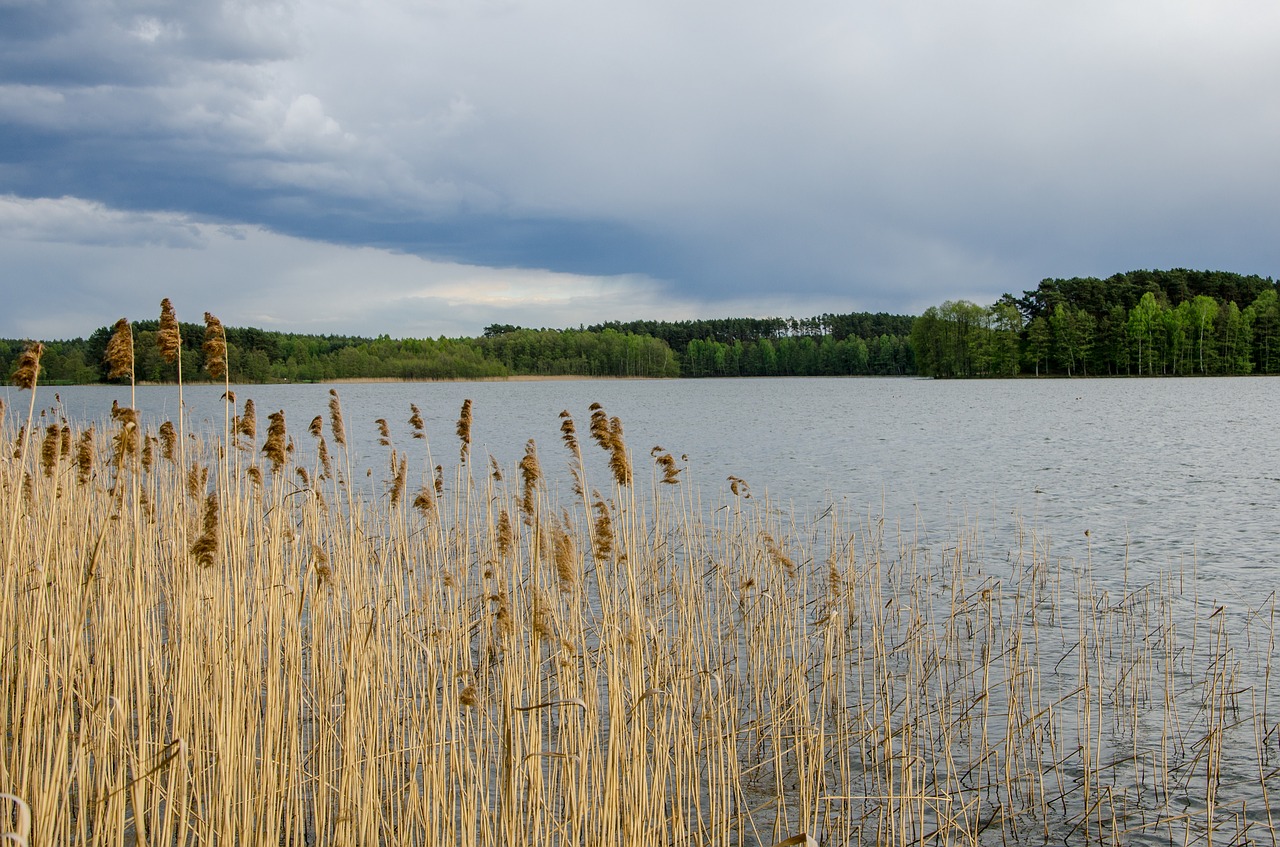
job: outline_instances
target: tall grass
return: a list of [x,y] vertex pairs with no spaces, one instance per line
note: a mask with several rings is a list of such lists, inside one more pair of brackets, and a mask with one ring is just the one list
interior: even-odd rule
[[[42,465],[29,450],[1,464],[0,514],[14,514],[0,607],[0,791],[22,800],[0,831],[30,807],[30,844],[627,844],[818,844],[1273,843],[1278,730],[1268,689],[1275,650],[1275,596],[1233,609],[1187,593],[1181,568],[1115,597],[1094,580],[1093,561],[1063,562],[1034,527],[1014,526],[1021,541],[1009,556],[988,556],[978,527],[963,527],[943,545],[876,513],[779,513],[736,476],[722,494],[689,488],[682,464],[658,447],[639,468],[615,417],[589,410],[609,482],[596,491],[568,411],[514,468],[472,466],[469,403],[461,410],[456,464],[436,464],[415,407],[403,445],[384,419],[385,477],[353,480],[344,429],[375,421],[345,421],[334,393],[329,444],[319,414],[304,437],[274,413],[265,439],[238,423],[185,438],[186,462],[126,414],[103,439],[45,407],[39,421],[68,434]],[[548,491],[542,465],[568,460],[578,490]],[[4,418],[4,444],[22,446],[31,429]]]

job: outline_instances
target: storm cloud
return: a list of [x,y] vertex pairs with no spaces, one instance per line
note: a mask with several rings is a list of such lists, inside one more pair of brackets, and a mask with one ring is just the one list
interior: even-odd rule
[[[865,310],[913,313],[944,299],[992,300],[1049,276],[1100,275],[1142,267],[1196,267],[1269,274],[1276,262],[1276,150],[1280,148],[1279,6],[1258,2],[825,2],[744,2],[442,0],[438,2],[71,2],[0,0],[0,251],[12,287],[40,278],[0,320],[0,335],[56,326],[78,335],[113,320],[118,310],[89,319],[97,292],[112,289],[148,314],[163,295],[236,324],[390,334],[476,333],[489,322],[569,326],[598,320]],[[86,298],[84,314],[67,306],[73,294]]]

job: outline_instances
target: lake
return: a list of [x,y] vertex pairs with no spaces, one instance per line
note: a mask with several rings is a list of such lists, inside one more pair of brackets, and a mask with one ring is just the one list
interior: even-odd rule
[[[1280,549],[1274,542],[1275,509],[1280,496],[1280,440],[1275,437],[1274,411],[1280,407],[1280,378],[936,381],[910,378],[785,378],[663,381],[575,380],[456,383],[362,383],[337,385],[356,459],[382,475],[388,450],[379,446],[375,418],[387,418],[395,444],[423,474],[434,464],[457,464],[456,421],[464,399],[473,400],[473,449],[477,468],[491,454],[506,470],[514,469],[529,438],[536,440],[544,469],[563,467],[558,414],[567,409],[575,419],[588,461],[604,473],[605,456],[585,437],[592,402],[622,420],[640,479],[651,447],[689,458],[685,475],[709,501],[727,493],[727,476],[745,478],[757,499],[767,496],[774,506],[813,516],[833,502],[848,513],[877,515],[950,538],[958,526],[976,527],[995,548],[1017,518],[1049,540],[1056,555],[1092,560],[1100,579],[1113,574],[1133,580],[1170,567],[1194,570],[1214,591],[1228,597],[1257,599],[1273,591],[1280,568]],[[247,397],[256,403],[260,432],[269,412],[282,408],[300,449],[311,443],[304,429],[314,415],[327,415],[328,385],[233,386],[241,406]],[[87,386],[39,389],[40,406],[52,405],[57,392],[69,416],[81,420],[106,419],[113,400],[128,404],[128,388]],[[204,385],[185,388],[189,427],[222,428],[222,388]],[[137,405],[152,420],[176,417],[176,389],[171,386],[138,387]],[[410,439],[409,403],[420,407],[429,437],[426,442]],[[4,400],[12,415],[24,409],[29,398],[9,387]]]
[[[1071,844],[1083,823],[1124,843],[1175,844],[1215,829],[1275,833],[1269,813],[1280,739],[1269,678],[1277,665],[1275,591],[1280,556],[1273,541],[1280,459],[1271,417],[1280,389],[1276,378],[965,381],[817,378],[659,381],[559,381],[339,384],[356,488],[372,499],[385,497],[392,449],[410,461],[411,491],[441,464],[446,487],[459,478],[457,419],[464,400],[473,401],[470,474],[483,482],[491,457],[511,480],[531,438],[553,490],[569,503],[568,453],[560,441],[560,412],[567,409],[575,419],[591,482],[611,493],[605,454],[586,436],[593,402],[623,422],[641,493],[651,490],[653,446],[683,458],[679,493],[710,519],[694,531],[655,520],[639,533],[662,554],[648,557],[656,662],[639,667],[638,701],[680,685],[687,700],[707,667],[740,669],[716,674],[716,703],[744,704],[731,730],[749,735],[766,715],[755,675],[795,659],[801,696],[844,743],[867,727],[882,727],[889,771],[928,761],[944,805],[968,790],[984,804],[972,827],[1009,815],[979,842],[993,845],[1017,831],[1026,792],[1039,798],[1035,820]],[[237,386],[238,401],[255,400],[260,446],[268,413],[283,408],[302,465],[313,449],[307,423],[328,413],[329,385]],[[875,755],[849,749],[827,751],[843,763],[822,798],[833,834],[864,819],[845,802],[882,799]],[[40,390],[40,404],[79,422],[107,421],[112,402],[130,403],[128,388],[88,386]],[[799,791],[791,761],[775,761],[778,789],[762,776],[740,782],[754,822],[767,827],[772,799]],[[425,599],[455,596],[435,585],[443,569],[414,567],[432,557],[415,547],[399,577],[413,582],[403,620],[432,608]],[[220,386],[186,388],[187,429],[220,433],[226,411]],[[607,662],[618,648],[596,649],[618,626],[600,626],[605,593],[588,594],[574,612],[587,622],[580,661]],[[731,476],[744,479],[773,523],[724,521]],[[804,577],[792,584],[762,565],[776,529],[801,538],[799,564],[776,557]],[[137,406],[152,425],[177,416],[177,390],[170,385],[138,388]],[[832,577],[823,545],[839,535],[830,510],[870,531],[852,531]],[[838,656],[840,709],[813,694],[833,679],[812,656]],[[669,679],[656,677],[670,656],[690,647],[715,655],[719,664],[691,660]],[[668,604],[693,597],[697,611],[699,639],[688,639]],[[398,540],[391,528],[382,558],[359,559],[358,571],[405,554],[397,544],[424,543],[417,530]],[[794,633],[766,664],[751,658],[762,633]],[[743,772],[766,773],[758,740],[725,753],[759,758]],[[10,420],[25,413],[28,396],[9,388],[3,395]],[[1109,823],[1089,791],[1103,791],[1122,817]],[[816,611],[837,594],[850,610],[846,619]],[[421,409],[428,439],[412,438],[410,403]],[[490,575],[448,584],[490,591]],[[600,568],[583,576],[596,586],[618,576]],[[542,667],[539,653],[503,668]],[[381,445],[377,418],[387,418],[390,444]],[[482,632],[469,618],[456,632]],[[821,653],[846,637],[847,650]],[[468,651],[465,667],[485,667]],[[424,619],[421,632],[445,632]]]

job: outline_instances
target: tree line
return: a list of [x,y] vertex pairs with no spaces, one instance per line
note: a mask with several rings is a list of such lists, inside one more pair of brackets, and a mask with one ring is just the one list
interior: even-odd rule
[[[1178,269],[1133,271],[1102,278],[1046,279],[1019,297],[1006,293],[990,307],[959,299],[928,308],[920,317],[874,313],[825,314],[809,318],[728,318],[707,320],[610,322],[570,329],[535,329],[494,323],[477,338],[400,339],[288,333],[252,328],[225,327],[230,378],[236,382],[321,382],[345,379],[475,379],[517,376],[672,377],[851,375],[923,375],[945,377],[1044,375],[1164,375],[1280,373],[1280,291],[1271,277]],[[45,384],[109,382],[104,354],[113,329],[104,325],[87,338],[46,342],[41,375]],[[132,321],[137,379],[159,383],[176,379],[178,363],[165,361],[157,349],[158,320]],[[180,323],[182,370],[189,375],[203,371],[203,324]],[[0,366],[10,373],[26,341],[0,338]]]
[[[406,380],[502,378],[521,375],[665,378],[687,376],[912,373],[913,367],[908,335],[911,319],[901,316],[852,314],[803,319],[727,319],[711,321],[610,323],[575,329],[534,329],[508,325],[490,325],[479,338],[398,339],[288,333],[252,328],[225,327],[229,379],[241,383],[284,382],[321,382],[345,379],[399,379]],[[130,321],[134,346],[134,371],[139,382],[169,382],[177,379],[178,360],[187,378],[204,370],[204,324],[180,322],[181,358],[167,362],[157,349],[158,320]],[[85,338],[45,342],[41,381],[46,384],[110,382],[105,354],[113,329],[104,325]],[[26,341],[0,338],[0,367],[10,373]]]
[[1275,280],[1220,271],[1136,270],[1106,278],[1047,279],[1018,298],[1007,293],[988,307],[965,301],[949,301],[926,310],[912,325],[911,343],[919,373],[936,377],[1044,375],[1170,375],[1280,373],[1280,301]]

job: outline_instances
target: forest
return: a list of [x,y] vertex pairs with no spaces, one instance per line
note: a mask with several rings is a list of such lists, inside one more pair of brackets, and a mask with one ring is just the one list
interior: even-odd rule
[[[1103,278],[1045,279],[1019,297],[1006,293],[988,307],[962,299],[927,308],[919,317],[873,313],[825,314],[810,318],[729,318],[705,320],[608,322],[571,329],[530,328],[494,323],[477,338],[400,339],[287,333],[254,328],[226,327],[227,363],[234,383],[317,382],[350,379],[432,380],[554,376],[666,378],[741,376],[922,375],[938,378],[1042,376],[1152,376],[1280,374],[1280,292],[1272,278],[1213,270],[1135,270]],[[50,384],[109,382],[104,354],[113,329],[103,325],[86,338],[45,342],[41,381]],[[163,383],[177,379],[177,364],[166,362],[155,345],[159,320],[131,321],[137,379]],[[183,378],[196,379],[202,373],[205,324],[181,323]],[[0,368],[9,373],[27,341],[0,338]]]
[[1131,271],[1106,278],[1047,279],[1018,298],[1008,294],[986,307],[967,301],[951,301],[929,308],[913,322],[910,338],[919,374],[937,377],[1008,377],[1021,375],[1146,376],[1280,374],[1280,302],[1277,298],[1277,283],[1269,277],[1222,272],[1175,269],[1164,271]]
[[[491,325],[477,338],[402,339],[286,333],[253,328],[225,327],[228,368],[232,383],[317,382],[351,379],[429,380],[505,378],[515,376],[637,377],[908,374],[914,372],[909,337],[912,317],[850,313],[805,319],[729,319],[702,321],[610,323],[575,329],[533,329],[510,325]],[[105,353],[114,328],[102,325],[87,338],[45,342],[41,379],[44,384],[110,383]],[[131,321],[136,379],[156,383],[177,381],[178,362],[167,362],[157,347],[158,319]],[[203,377],[205,324],[180,322],[182,378],[189,381]],[[9,374],[27,341],[0,338],[0,367]]]

